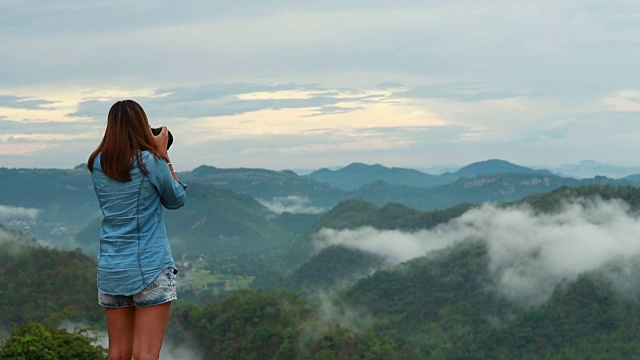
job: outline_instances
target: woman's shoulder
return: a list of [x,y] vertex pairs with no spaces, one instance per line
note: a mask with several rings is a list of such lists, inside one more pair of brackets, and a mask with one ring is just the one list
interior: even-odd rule
[[101,169],[101,153],[98,153],[93,160],[93,164],[92,164],[94,169]]
[[160,158],[154,153],[147,150],[142,150],[141,153],[141,158],[146,167],[150,165],[153,166],[159,163],[164,160]]

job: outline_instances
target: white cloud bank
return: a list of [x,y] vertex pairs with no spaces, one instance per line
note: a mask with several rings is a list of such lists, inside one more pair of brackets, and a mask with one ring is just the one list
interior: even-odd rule
[[39,214],[40,210],[34,208],[14,207],[12,206],[0,205],[0,220],[20,219],[24,219],[33,220],[37,218]]
[[279,197],[275,197],[270,200],[258,199],[258,201],[270,210],[279,214],[286,212],[297,214],[307,213],[308,214],[318,214],[323,212],[326,210],[312,205],[310,199],[306,197],[295,196],[291,196]]
[[515,302],[533,304],[544,302],[558,284],[576,279],[579,274],[600,269],[614,263],[618,265],[618,273],[608,272],[615,284],[626,289],[637,288],[640,282],[629,275],[634,260],[640,253],[640,219],[629,213],[627,205],[620,201],[598,201],[577,202],[565,204],[561,211],[551,214],[536,214],[527,207],[510,208],[506,209],[488,205],[469,211],[460,217],[433,229],[410,233],[392,230],[380,231],[370,227],[340,231],[325,228],[317,234],[316,241],[319,246],[339,245],[379,255],[394,264],[425,255],[431,251],[444,248],[456,242],[481,239],[487,242],[490,261],[490,271],[494,276],[498,292]]
[[556,166],[588,159],[634,167],[640,144],[636,122],[640,76],[634,69],[639,60],[637,29],[640,5],[632,0],[601,1],[581,0],[524,2],[503,0],[302,2],[289,0],[233,2],[107,1],[69,1],[0,0],[0,105],[0,167],[73,167],[83,162],[99,143],[110,104],[127,97],[140,101],[153,122],[168,126],[178,137],[171,158],[185,170],[205,164],[221,167],[258,167],[277,169],[334,167],[355,162],[382,163],[388,166],[418,167],[468,163],[499,157],[526,166]]

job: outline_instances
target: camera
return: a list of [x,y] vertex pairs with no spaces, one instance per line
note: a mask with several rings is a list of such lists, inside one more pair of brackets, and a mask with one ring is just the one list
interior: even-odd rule
[[[173,142],[173,136],[171,132],[169,131],[168,130],[168,135],[167,150],[169,149]],[[160,128],[151,128],[151,130],[154,136],[155,136],[159,135],[162,129]]]

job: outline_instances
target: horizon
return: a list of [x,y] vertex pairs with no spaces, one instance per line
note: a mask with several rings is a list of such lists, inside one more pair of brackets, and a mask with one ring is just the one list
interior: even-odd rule
[[[574,164],[563,164],[557,167],[548,167],[540,165],[536,166],[531,166],[514,163],[510,161],[502,159],[485,159],[462,165],[450,164],[424,168],[408,166],[394,166],[378,163],[365,163],[356,161],[348,164],[330,167],[314,168],[293,168],[273,169],[253,166],[245,167],[222,167],[209,164],[201,164],[191,169],[185,169],[177,172],[189,172],[201,167],[213,167],[219,169],[258,169],[272,171],[291,171],[300,176],[306,176],[316,171],[324,170],[337,171],[348,167],[355,164],[361,164],[367,166],[381,166],[388,169],[406,169],[415,170],[430,175],[440,176],[449,173],[453,173],[464,168],[472,165],[494,161],[499,161],[508,163],[512,165],[524,167],[534,170],[547,170],[558,176],[564,177],[583,178],[590,178],[598,176],[605,176],[611,178],[622,178],[627,176],[640,174],[640,166],[622,166],[614,164],[608,164],[596,162],[592,160],[584,160]],[[71,170],[86,167],[86,163],[81,163],[69,168],[55,167],[12,167],[0,166],[0,169],[27,170]]]
[[88,3],[75,0],[52,3],[0,1],[0,38],[5,45],[0,52],[0,168],[73,168],[85,161],[101,139],[110,105],[126,97],[138,101],[147,113],[152,126],[168,125],[177,140],[169,153],[179,172],[209,163],[221,168],[308,169],[334,168],[356,162],[417,169],[450,168],[488,159],[504,159],[520,166],[558,168],[588,160],[627,168],[639,166],[634,154],[640,152],[640,129],[635,118],[640,111],[640,75],[633,70],[640,57],[634,24],[640,19],[640,4],[627,0],[604,4],[594,0],[557,3],[547,0],[533,4],[501,0],[480,3],[464,0],[445,3],[402,1],[391,4],[379,1],[312,4],[281,0],[268,4],[252,1],[237,4],[185,2],[179,4],[144,1],[133,3],[118,1]]

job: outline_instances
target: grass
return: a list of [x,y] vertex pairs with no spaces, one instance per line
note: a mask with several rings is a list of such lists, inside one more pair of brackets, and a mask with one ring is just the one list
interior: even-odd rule
[[242,276],[218,274],[200,270],[192,271],[187,270],[179,272],[179,279],[178,283],[180,288],[189,289],[195,292],[210,292],[214,294],[219,294],[224,292],[242,289],[249,288],[254,278],[251,276]]

